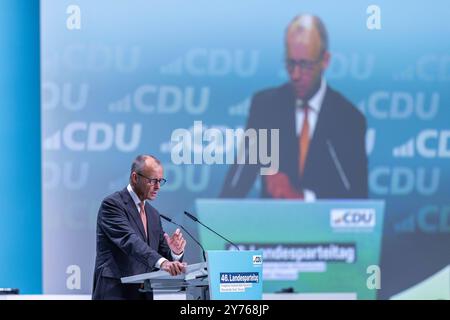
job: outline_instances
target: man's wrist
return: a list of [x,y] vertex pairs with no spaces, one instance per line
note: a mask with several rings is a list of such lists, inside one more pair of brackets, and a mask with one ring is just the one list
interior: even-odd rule
[[161,269],[164,262],[169,261],[166,258],[162,257],[156,262],[155,266],[156,268]]

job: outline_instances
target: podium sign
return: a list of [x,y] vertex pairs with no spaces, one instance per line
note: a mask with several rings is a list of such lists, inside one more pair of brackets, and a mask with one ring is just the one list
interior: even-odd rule
[[262,300],[263,281],[262,276],[262,267],[263,263],[261,250],[239,251],[232,251],[219,250],[215,251],[207,251],[207,255],[210,293],[211,300]]

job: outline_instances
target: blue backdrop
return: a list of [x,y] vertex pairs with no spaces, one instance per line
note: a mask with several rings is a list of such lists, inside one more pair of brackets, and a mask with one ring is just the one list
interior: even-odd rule
[[[387,200],[381,261],[382,287],[378,297],[388,298],[431,276],[449,264],[450,225],[449,180],[450,136],[449,119],[450,43],[445,40],[450,31],[445,1],[377,1],[381,14],[381,30],[369,30],[366,25],[368,1],[346,1],[337,6],[325,1],[194,1],[77,1],[81,19],[80,29],[67,28],[67,21],[72,14],[65,11],[73,1],[47,0],[41,2],[42,40],[43,244],[43,283],[45,293],[90,293],[95,253],[95,220],[100,201],[108,194],[127,185],[130,161],[139,153],[153,153],[163,161],[168,182],[155,202],[155,207],[182,222],[182,210],[193,209],[195,198],[212,198],[218,195],[227,169],[227,165],[173,165],[170,156],[170,135],[176,128],[190,128],[197,119],[206,127],[235,128],[244,126],[247,117],[250,97],[258,90],[283,83],[288,79],[283,67],[285,26],[300,12],[312,12],[322,18],[329,32],[331,64],[326,74],[328,83],[347,97],[364,113],[368,122],[367,143],[370,198]],[[67,279],[77,267],[80,272],[81,286],[68,286]],[[197,249],[189,246],[188,257],[198,257]]]
[[[81,293],[90,291],[95,246],[95,219],[101,198],[126,185],[130,161],[138,153],[153,153],[163,160],[168,183],[154,204],[163,212],[182,221],[181,211],[192,208],[195,198],[217,197],[228,166],[173,165],[170,156],[170,136],[174,129],[192,127],[194,120],[201,120],[206,127],[235,128],[245,125],[251,95],[258,90],[282,83],[288,79],[284,69],[284,30],[289,21],[299,12],[312,12],[321,17],[329,31],[331,63],[326,75],[328,82],[358,106],[368,120],[367,146],[369,159],[369,178],[370,198],[387,200],[382,253],[382,283],[381,298],[388,298],[437,272],[449,263],[449,164],[448,85],[450,78],[450,43],[444,40],[450,29],[445,12],[445,2],[377,1],[381,11],[381,30],[369,30],[366,25],[368,1],[349,1],[339,6],[330,6],[328,1],[254,1],[226,1],[219,3],[208,1],[131,1],[111,4],[107,1],[77,1],[81,14],[81,29],[69,30],[66,26],[68,1],[43,1],[42,20],[43,168],[44,232],[44,288],[46,292],[69,292],[65,280],[68,265],[81,266]],[[198,251],[193,246],[188,254],[195,257]]]
[[41,164],[40,131],[40,88],[39,67],[40,63],[39,40],[39,5],[37,1],[19,0],[6,0],[0,2],[0,102],[0,137],[2,152],[0,163],[2,171],[0,186],[1,201],[0,206],[0,287],[20,288],[21,293],[38,293],[42,292],[41,225]]

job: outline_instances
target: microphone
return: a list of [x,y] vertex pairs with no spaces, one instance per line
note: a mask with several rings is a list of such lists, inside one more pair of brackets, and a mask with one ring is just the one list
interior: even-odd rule
[[228,242],[230,244],[235,247],[238,251],[240,251],[239,247],[231,241],[226,238],[210,228],[197,219],[197,218],[188,212],[186,211],[184,211],[184,214],[188,216],[189,218],[205,227],[209,230],[217,235]]
[[187,229],[186,229],[181,225],[173,221],[172,220],[172,219],[160,213],[160,217],[169,222],[177,226],[178,226],[186,232],[194,241],[194,242],[198,244],[202,250],[203,258],[206,263],[206,257],[204,247],[189,233]]
[[350,190],[351,186],[346,174],[345,173],[342,167],[341,163],[338,158],[334,147],[330,140],[327,139],[326,143],[327,143],[328,150],[341,180],[344,186],[347,190],[347,191]]

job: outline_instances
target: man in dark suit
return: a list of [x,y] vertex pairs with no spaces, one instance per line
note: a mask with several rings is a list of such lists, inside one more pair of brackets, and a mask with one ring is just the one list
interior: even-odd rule
[[[367,159],[365,148],[366,121],[363,115],[343,96],[328,86],[323,74],[329,64],[328,39],[326,30],[322,22],[317,16],[301,15],[294,18],[287,27],[285,39],[286,47],[286,68],[291,81],[278,87],[261,91],[253,97],[246,127],[254,129],[279,129],[279,169],[277,174],[262,176],[262,185],[261,196],[268,198],[300,199],[305,198],[366,198],[368,194],[367,177]],[[227,175],[220,196],[230,198],[245,197],[253,185],[261,166],[257,164],[237,164],[232,166]]]
[[145,300],[153,299],[152,293],[140,292],[141,284],[122,284],[120,278],[149,272],[159,269],[167,271],[172,275],[177,275],[185,271],[185,264],[181,262],[186,243],[179,229],[170,237],[163,231],[158,211],[146,201],[155,199],[160,188],[166,181],[163,177],[163,168],[159,160],[152,156],[146,155],[140,155],[134,161],[131,167],[129,185],[124,189],[106,197],[100,207],[97,220],[97,246],[92,299],[122,299]]

